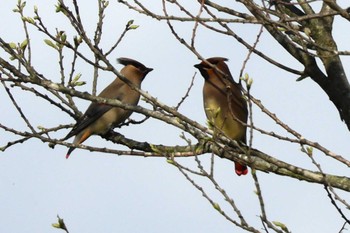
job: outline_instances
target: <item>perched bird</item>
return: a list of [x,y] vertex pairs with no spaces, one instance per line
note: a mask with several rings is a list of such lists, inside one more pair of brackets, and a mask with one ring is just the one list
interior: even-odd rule
[[[247,104],[242,94],[239,84],[234,81],[226,63],[225,63],[228,59],[220,57],[213,57],[193,66],[198,69],[205,80],[203,90],[203,98],[205,111],[207,118],[212,125],[215,133],[221,133],[233,140],[240,141],[246,144],[246,126],[248,113]],[[245,175],[248,171],[247,166],[236,162],[235,165],[235,171],[237,175]]]
[[[73,136],[75,136],[73,143],[75,145],[79,145],[92,135],[97,134],[104,134],[109,130],[122,123],[132,114],[132,111],[123,109],[118,107],[114,107],[106,104],[92,102],[82,117],[78,120],[76,124],[63,140],[65,140]],[[100,97],[112,99],[117,99],[123,103],[136,106],[140,98],[140,94],[123,81],[117,77],[114,81],[101,92],[98,96]],[[120,72],[123,76],[133,83],[136,87],[140,88],[141,83],[147,74],[154,69],[147,67],[135,60],[127,58],[120,58],[116,60],[121,64],[125,66]],[[68,158],[75,147],[70,147],[65,158]]]

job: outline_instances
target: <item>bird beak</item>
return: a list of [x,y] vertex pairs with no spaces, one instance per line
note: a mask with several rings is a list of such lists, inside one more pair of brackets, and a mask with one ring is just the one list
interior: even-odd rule
[[200,69],[201,65],[202,64],[198,64],[194,65],[195,68]]
[[208,72],[207,74],[207,69],[203,67],[203,66],[201,63],[199,64],[194,65],[195,68],[197,68],[205,80],[209,79]]
[[145,76],[146,75],[150,72],[153,71],[153,68],[147,68],[144,72]]

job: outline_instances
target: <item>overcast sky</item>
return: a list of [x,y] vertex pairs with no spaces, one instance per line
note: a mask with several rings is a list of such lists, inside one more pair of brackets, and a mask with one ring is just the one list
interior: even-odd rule
[[[0,232],[12,233],[23,232],[60,232],[50,225],[56,221],[57,214],[63,219],[71,232],[148,232],[157,233],[200,232],[204,233],[219,232],[243,232],[218,214],[202,196],[183,176],[177,169],[161,158],[144,158],[112,155],[76,149],[68,160],[64,159],[67,148],[58,145],[53,150],[39,140],[32,140],[11,148],[0,154]],[[196,57],[173,37],[165,23],[148,18],[129,10],[112,0],[106,14],[102,44],[105,49],[111,46],[123,30],[128,20],[134,19],[139,28],[128,33],[111,58],[115,59],[123,56],[135,59],[154,69],[144,80],[142,88],[170,106],[175,106],[185,93],[196,71],[193,65],[199,62]],[[254,79],[252,94],[259,99],[284,122],[310,140],[318,142],[334,152],[349,158],[349,132],[340,120],[336,109],[318,86],[308,78],[296,83],[296,76],[277,69],[258,57],[253,55],[245,70]],[[331,204],[322,186],[275,175],[258,172],[269,220],[284,222],[292,232],[338,232],[344,222]],[[216,158],[215,163],[216,178],[242,211],[249,224],[261,229],[260,212],[251,175],[240,177],[235,175],[232,161]],[[221,56],[229,58],[229,66],[236,81],[247,51],[234,39],[199,29],[196,47],[204,57]],[[184,145],[185,143],[179,136],[182,132],[152,118],[143,124],[125,127],[117,131],[137,140],[166,145]],[[14,90],[21,106],[35,126],[52,127],[59,124],[75,123],[73,119],[32,95]],[[275,140],[255,132],[253,146],[280,159],[309,169],[317,170],[307,157],[300,152],[299,146]],[[59,82],[59,73],[56,53],[43,42],[44,37],[30,26],[33,45],[33,65],[42,73],[54,81]],[[19,15],[13,12],[16,1],[3,0],[0,12],[3,22],[0,28],[0,37],[9,42],[23,42],[24,36]],[[37,5],[42,18],[52,32],[56,29],[66,31],[69,39],[75,35],[63,15],[55,13],[55,1],[28,0],[26,14],[33,16],[33,5]],[[197,73],[193,90],[179,111],[204,125],[206,121],[202,103],[202,77]],[[265,31],[258,48],[280,62],[301,70],[302,66],[295,62]],[[22,130],[25,126],[1,87],[0,92],[2,111],[0,123]],[[80,1],[83,21],[90,36],[93,32],[96,23],[97,1]],[[315,150],[315,157],[326,173],[349,176],[349,170],[342,164],[336,163]],[[255,125],[266,130],[287,134],[255,107],[253,114]],[[80,61],[76,68],[88,85],[79,87],[79,91],[90,91],[94,69]],[[348,49],[349,33],[344,33],[345,21],[336,20],[334,36],[339,39],[339,49]],[[197,180],[229,215],[237,219],[223,199],[207,181]],[[232,25],[238,34],[252,42],[255,38],[259,28],[246,25]],[[105,141],[97,136],[89,138],[86,144],[117,149],[122,147]],[[193,23],[175,23],[176,28],[182,37],[190,39]],[[110,73],[99,77],[98,88],[99,92],[115,78]],[[1,130],[1,146],[15,137]],[[75,99],[81,111],[85,111],[90,102]],[[195,167],[193,158],[178,160],[185,165]],[[350,194],[338,191],[342,198],[350,200]],[[152,7],[159,10],[162,3],[154,1]],[[200,157],[206,165],[210,155],[205,155]],[[68,131],[61,130],[56,137],[63,137]],[[344,68],[349,67],[349,59],[344,59]],[[141,115],[133,114],[132,119],[142,119]],[[151,108],[147,103],[140,101],[141,106]],[[0,56],[5,58],[4,51],[0,50]],[[71,65],[68,59],[66,65]]]

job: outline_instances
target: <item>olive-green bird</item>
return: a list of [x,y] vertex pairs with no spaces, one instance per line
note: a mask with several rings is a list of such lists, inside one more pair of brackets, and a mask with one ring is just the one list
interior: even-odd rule
[[[246,126],[248,114],[247,105],[246,101],[243,97],[241,90],[240,85],[234,81],[227,65],[225,62],[229,60],[221,57],[213,57],[206,60],[207,62],[203,61],[195,66],[198,69],[205,80],[203,90],[203,98],[205,111],[207,118],[211,124],[213,124],[215,133],[222,133],[229,138],[240,142],[246,143]],[[244,175],[248,173],[247,166],[239,163],[235,162],[235,171],[237,175]],[[211,65],[207,64],[208,61]]]
[[[105,134],[106,132],[124,122],[132,113],[132,111],[117,107],[115,107],[105,104],[92,102],[82,117],[78,120],[76,124],[63,140],[65,140],[73,136],[75,136],[73,143],[75,145],[79,145],[92,135],[101,134]],[[132,105],[136,106],[140,98],[140,94],[123,81],[117,77],[117,78],[97,96],[110,99],[116,99],[126,104]],[[125,67],[119,72],[137,87],[140,88],[143,80],[148,73],[154,69],[150,68],[137,61],[129,58],[120,58],[116,60]],[[65,158],[68,158],[75,147],[70,147]]]

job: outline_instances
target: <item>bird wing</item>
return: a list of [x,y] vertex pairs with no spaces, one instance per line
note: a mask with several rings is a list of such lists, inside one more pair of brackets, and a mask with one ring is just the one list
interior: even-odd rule
[[[239,84],[235,83],[232,78],[232,76],[231,75],[231,80],[229,79],[226,80],[229,81],[231,88],[231,95],[229,98],[230,103],[233,109],[238,108],[239,108],[244,115],[240,120],[245,121],[246,121],[248,113],[246,100],[243,97]],[[226,89],[224,89],[217,85],[209,79],[205,81],[210,85],[215,89],[216,89],[218,93],[219,93],[227,98],[227,96],[228,94]]]
[[[67,135],[64,139],[65,140],[73,136],[78,134],[98,119],[104,114],[110,110],[113,106],[107,104],[92,102],[82,117],[78,120],[76,124],[73,128]],[[121,89],[124,83],[120,82],[116,83],[112,83],[111,85],[114,85],[113,90],[113,94],[106,94],[106,90],[112,87],[109,86],[103,90],[99,96],[100,97],[106,98],[117,99],[121,101],[123,99],[124,95],[123,91],[119,91],[117,90]]]
[[231,103],[231,105],[235,105],[236,106],[240,109],[243,114],[242,119],[239,120],[246,121],[247,119],[248,111],[247,107],[247,103],[243,96],[242,92],[241,92],[239,84],[234,83],[232,84],[236,86],[233,86],[231,90],[232,95],[230,99]]
[[94,122],[104,114],[112,108],[112,106],[105,104],[99,103],[95,103],[94,101],[89,107],[83,116],[78,120],[76,124],[73,128],[67,135],[64,139],[65,140],[73,136],[78,134],[87,127]]

